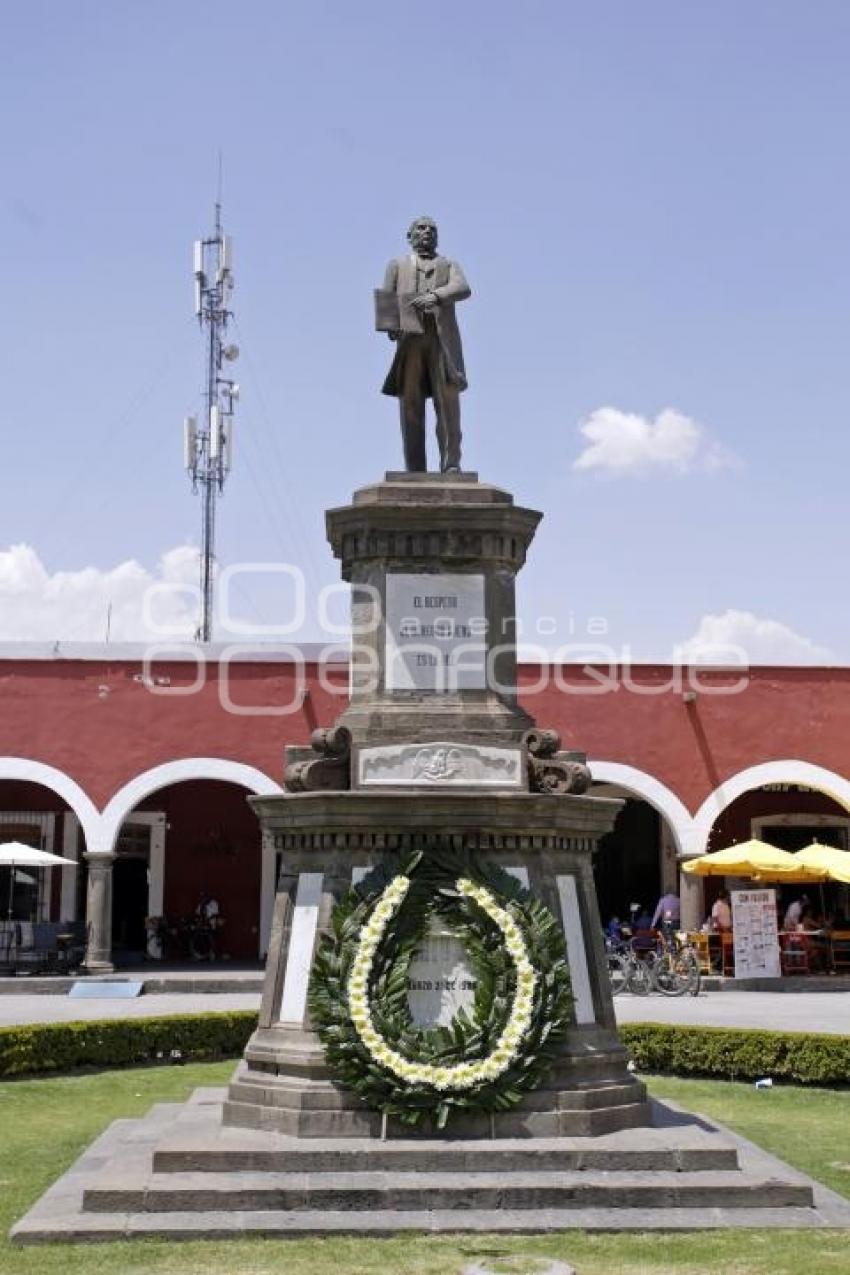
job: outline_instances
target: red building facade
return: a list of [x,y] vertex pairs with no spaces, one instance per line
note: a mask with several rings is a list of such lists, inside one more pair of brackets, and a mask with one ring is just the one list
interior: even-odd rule
[[[22,645],[0,648],[0,840],[30,840],[79,861],[80,867],[55,872],[37,887],[39,914],[65,920],[85,917],[87,863],[109,864],[113,898],[113,936],[117,950],[139,951],[144,917],[191,915],[202,890],[219,900],[225,918],[224,955],[254,959],[265,950],[277,874],[273,847],[264,846],[247,797],[280,790],[285,744],[306,744],[313,728],[331,724],[347,702],[347,665],[321,661],[313,648],[263,653],[230,647],[160,652],[125,646],[39,648]],[[679,875],[680,860],[757,834],[791,848],[814,835],[847,848],[850,813],[850,668],[764,668],[714,672],[655,665],[616,668],[524,665],[519,670],[520,700],[541,726],[558,730],[564,746],[587,752],[598,792],[626,800],[616,831],[598,855],[597,874],[602,912],[622,910],[632,898],[649,905],[663,889],[681,889],[684,920],[698,925],[708,903],[700,881]]]

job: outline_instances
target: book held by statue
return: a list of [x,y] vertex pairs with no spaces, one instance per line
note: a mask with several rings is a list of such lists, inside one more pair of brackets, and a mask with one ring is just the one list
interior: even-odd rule
[[416,293],[401,293],[375,288],[375,326],[377,331],[416,333],[421,333],[423,329],[420,315],[412,304]]

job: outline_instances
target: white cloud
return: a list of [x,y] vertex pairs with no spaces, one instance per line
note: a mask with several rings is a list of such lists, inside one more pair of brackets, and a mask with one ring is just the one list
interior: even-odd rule
[[[731,609],[722,614],[706,615],[702,618],[694,635],[679,647],[683,662],[706,662],[781,665],[832,664],[837,662],[834,653],[776,620],[760,618],[750,612]],[[736,650],[741,653],[735,660],[732,655]]]
[[[153,572],[132,559],[107,568],[90,566],[74,571],[48,572],[34,548],[22,543],[0,552],[0,640],[40,640],[103,641],[106,635],[107,615],[111,603],[110,638],[119,641],[143,640],[164,634],[192,638],[198,617],[198,551],[190,546],[180,546],[164,553]],[[151,586],[159,586],[145,608],[145,597]]]
[[644,476],[657,473],[684,475],[696,472],[708,472],[738,467],[741,463],[734,454],[713,439],[705,428],[693,419],[671,408],[665,409],[653,420],[635,413],[624,412],[614,407],[600,407],[577,426],[588,443],[572,465],[575,470],[596,470],[612,476]]

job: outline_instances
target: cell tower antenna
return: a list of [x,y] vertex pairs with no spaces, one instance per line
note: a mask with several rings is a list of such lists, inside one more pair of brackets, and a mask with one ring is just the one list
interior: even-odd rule
[[201,330],[205,330],[205,410],[201,419],[187,417],[184,422],[184,464],[191,478],[193,490],[201,495],[202,519],[200,567],[201,613],[195,638],[207,643],[212,639],[215,577],[215,540],[216,504],[232,466],[234,409],[239,396],[239,386],[227,373],[226,365],[239,357],[238,346],[226,342],[228,320],[232,318],[231,299],[234,284],[232,272],[232,240],[223,232],[221,213],[221,156],[219,152],[218,180],[213,237],[195,240],[193,254],[195,311]]

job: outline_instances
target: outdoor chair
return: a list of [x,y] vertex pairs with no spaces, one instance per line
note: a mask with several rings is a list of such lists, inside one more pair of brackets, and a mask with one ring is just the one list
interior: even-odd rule
[[712,968],[709,935],[702,932],[690,932],[685,935],[686,940],[696,953],[699,961],[701,974],[709,974],[713,972]]
[[791,932],[779,934],[781,971],[783,975],[803,974],[807,975],[811,972],[810,961],[810,947],[809,942],[804,933]]
[[49,970],[56,951],[53,932],[54,928],[51,923],[41,922],[32,923],[24,922],[17,922],[17,940],[14,951],[13,960],[16,973],[41,973]]
[[720,970],[723,977],[735,977],[734,947],[734,941],[733,934],[728,931],[721,931],[717,936],[720,941]]
[[836,930],[831,933],[831,958],[833,970],[837,973],[850,973],[850,930]]

